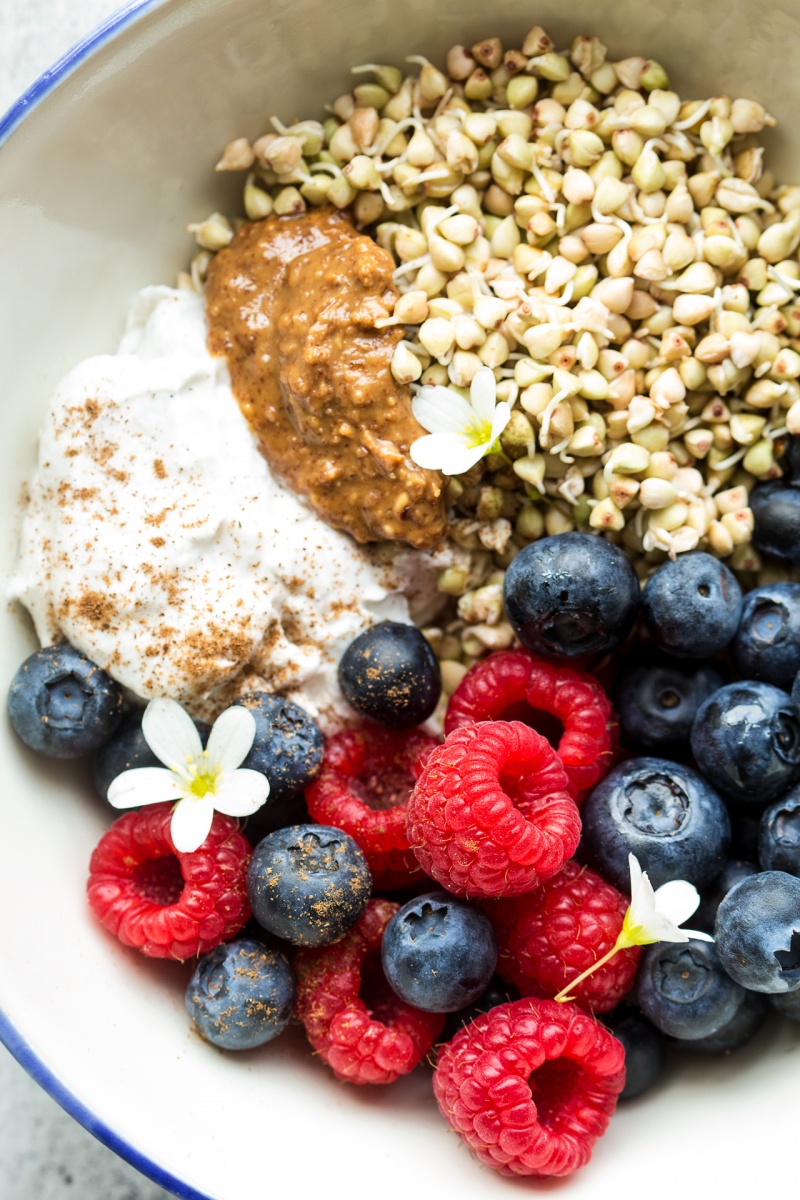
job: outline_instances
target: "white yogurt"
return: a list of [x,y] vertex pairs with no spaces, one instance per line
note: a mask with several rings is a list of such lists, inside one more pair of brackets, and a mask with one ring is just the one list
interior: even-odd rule
[[23,525],[19,563],[10,591],[29,611],[43,645],[67,639],[138,697],[173,696],[195,716],[210,718],[235,695],[254,686],[282,692],[305,707],[329,730],[350,714],[336,683],[336,664],[348,643],[375,620],[410,620],[406,590],[427,601],[433,591],[434,560],[417,552],[387,553],[358,546],[348,535],[334,531],[273,478],[231,390],[226,362],[207,353],[203,301],[192,293],[151,286],[136,296],[118,354],[90,358],[71,371],[58,387],[49,408]]

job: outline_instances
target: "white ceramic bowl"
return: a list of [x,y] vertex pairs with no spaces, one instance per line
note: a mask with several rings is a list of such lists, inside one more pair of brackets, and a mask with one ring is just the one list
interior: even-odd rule
[[[377,1192],[386,1200],[416,1195],[488,1199],[561,1186],[568,1197],[765,1195],[787,1187],[797,1119],[797,1027],[773,1023],[742,1053],[724,1061],[688,1061],[651,1096],[622,1108],[586,1170],[558,1186],[505,1180],[479,1165],[439,1118],[425,1068],[388,1089],[339,1086],[295,1032],[257,1052],[225,1057],[191,1034],[181,1000],[187,971],[128,952],[92,922],[83,897],[88,858],[111,814],[93,797],[85,773],[26,754],[3,721],[0,807],[0,1036],[28,1070],[87,1128],[153,1178],[185,1198],[231,1200],[286,1193],[356,1200]],[[360,0],[137,0],[41,80],[0,125],[0,239],[4,277],[0,297],[0,358],[4,372],[0,466],[3,558],[13,562],[20,489],[34,462],[37,427],[52,387],[62,373],[84,356],[114,348],[128,299],[143,283],[171,281],[193,249],[182,228],[217,207],[233,209],[235,184],[212,173],[219,150],[233,135],[258,135],[272,111],[287,119],[306,116],[350,86],[349,65],[422,53],[439,60],[450,43],[496,34],[510,41],[540,21],[562,46],[578,33],[594,32],[608,43],[612,59],[639,53],[659,58],[684,96],[730,92],[760,98],[782,121],[769,140],[772,163],[785,181],[800,181],[800,4],[786,0],[764,7],[755,0],[589,0],[487,3],[482,0]],[[35,643],[20,612],[2,611],[0,678],[6,683]]]

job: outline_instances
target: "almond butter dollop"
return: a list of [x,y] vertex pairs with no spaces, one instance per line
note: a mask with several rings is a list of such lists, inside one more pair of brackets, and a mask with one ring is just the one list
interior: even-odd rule
[[391,357],[403,331],[397,327],[376,328],[375,321],[390,312],[397,295],[391,276],[393,261],[370,237],[357,233],[348,219],[336,210],[324,207],[295,217],[273,217],[243,224],[229,246],[214,256],[206,286],[209,352],[226,357],[235,396],[260,441],[261,450],[273,471],[287,486],[304,497],[331,527],[349,532],[358,542],[397,540],[425,550],[438,546],[445,532],[443,485],[440,474],[418,468],[407,455],[412,442],[425,433],[412,415],[409,388],[397,384],[390,371]]

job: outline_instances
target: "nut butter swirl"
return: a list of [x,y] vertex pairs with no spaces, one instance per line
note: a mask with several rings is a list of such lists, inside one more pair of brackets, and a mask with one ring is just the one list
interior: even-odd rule
[[412,442],[424,433],[412,415],[408,389],[397,384],[390,371],[391,358],[402,333],[397,327],[376,328],[375,321],[390,310],[397,294],[391,280],[392,258],[369,237],[359,234],[336,209],[318,209],[296,217],[273,217],[243,225],[229,246],[217,254],[210,268],[206,289],[210,352],[226,356],[235,394],[273,471],[290,489],[303,496],[332,527],[349,532],[358,542],[400,540],[418,548],[433,548],[442,541],[445,526],[441,475],[418,468],[407,455]]

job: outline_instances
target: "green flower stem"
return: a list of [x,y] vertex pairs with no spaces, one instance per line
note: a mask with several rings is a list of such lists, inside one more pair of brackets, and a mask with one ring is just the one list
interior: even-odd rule
[[486,450],[486,455],[495,455],[500,458],[509,466],[513,466],[513,462],[501,447],[500,439],[499,438]]
[[568,993],[608,962],[618,951],[627,949],[636,944],[629,937],[623,929],[620,933],[613,947],[604,955],[572,981],[554,997],[555,1001],[561,1003],[567,1002],[575,998]]

